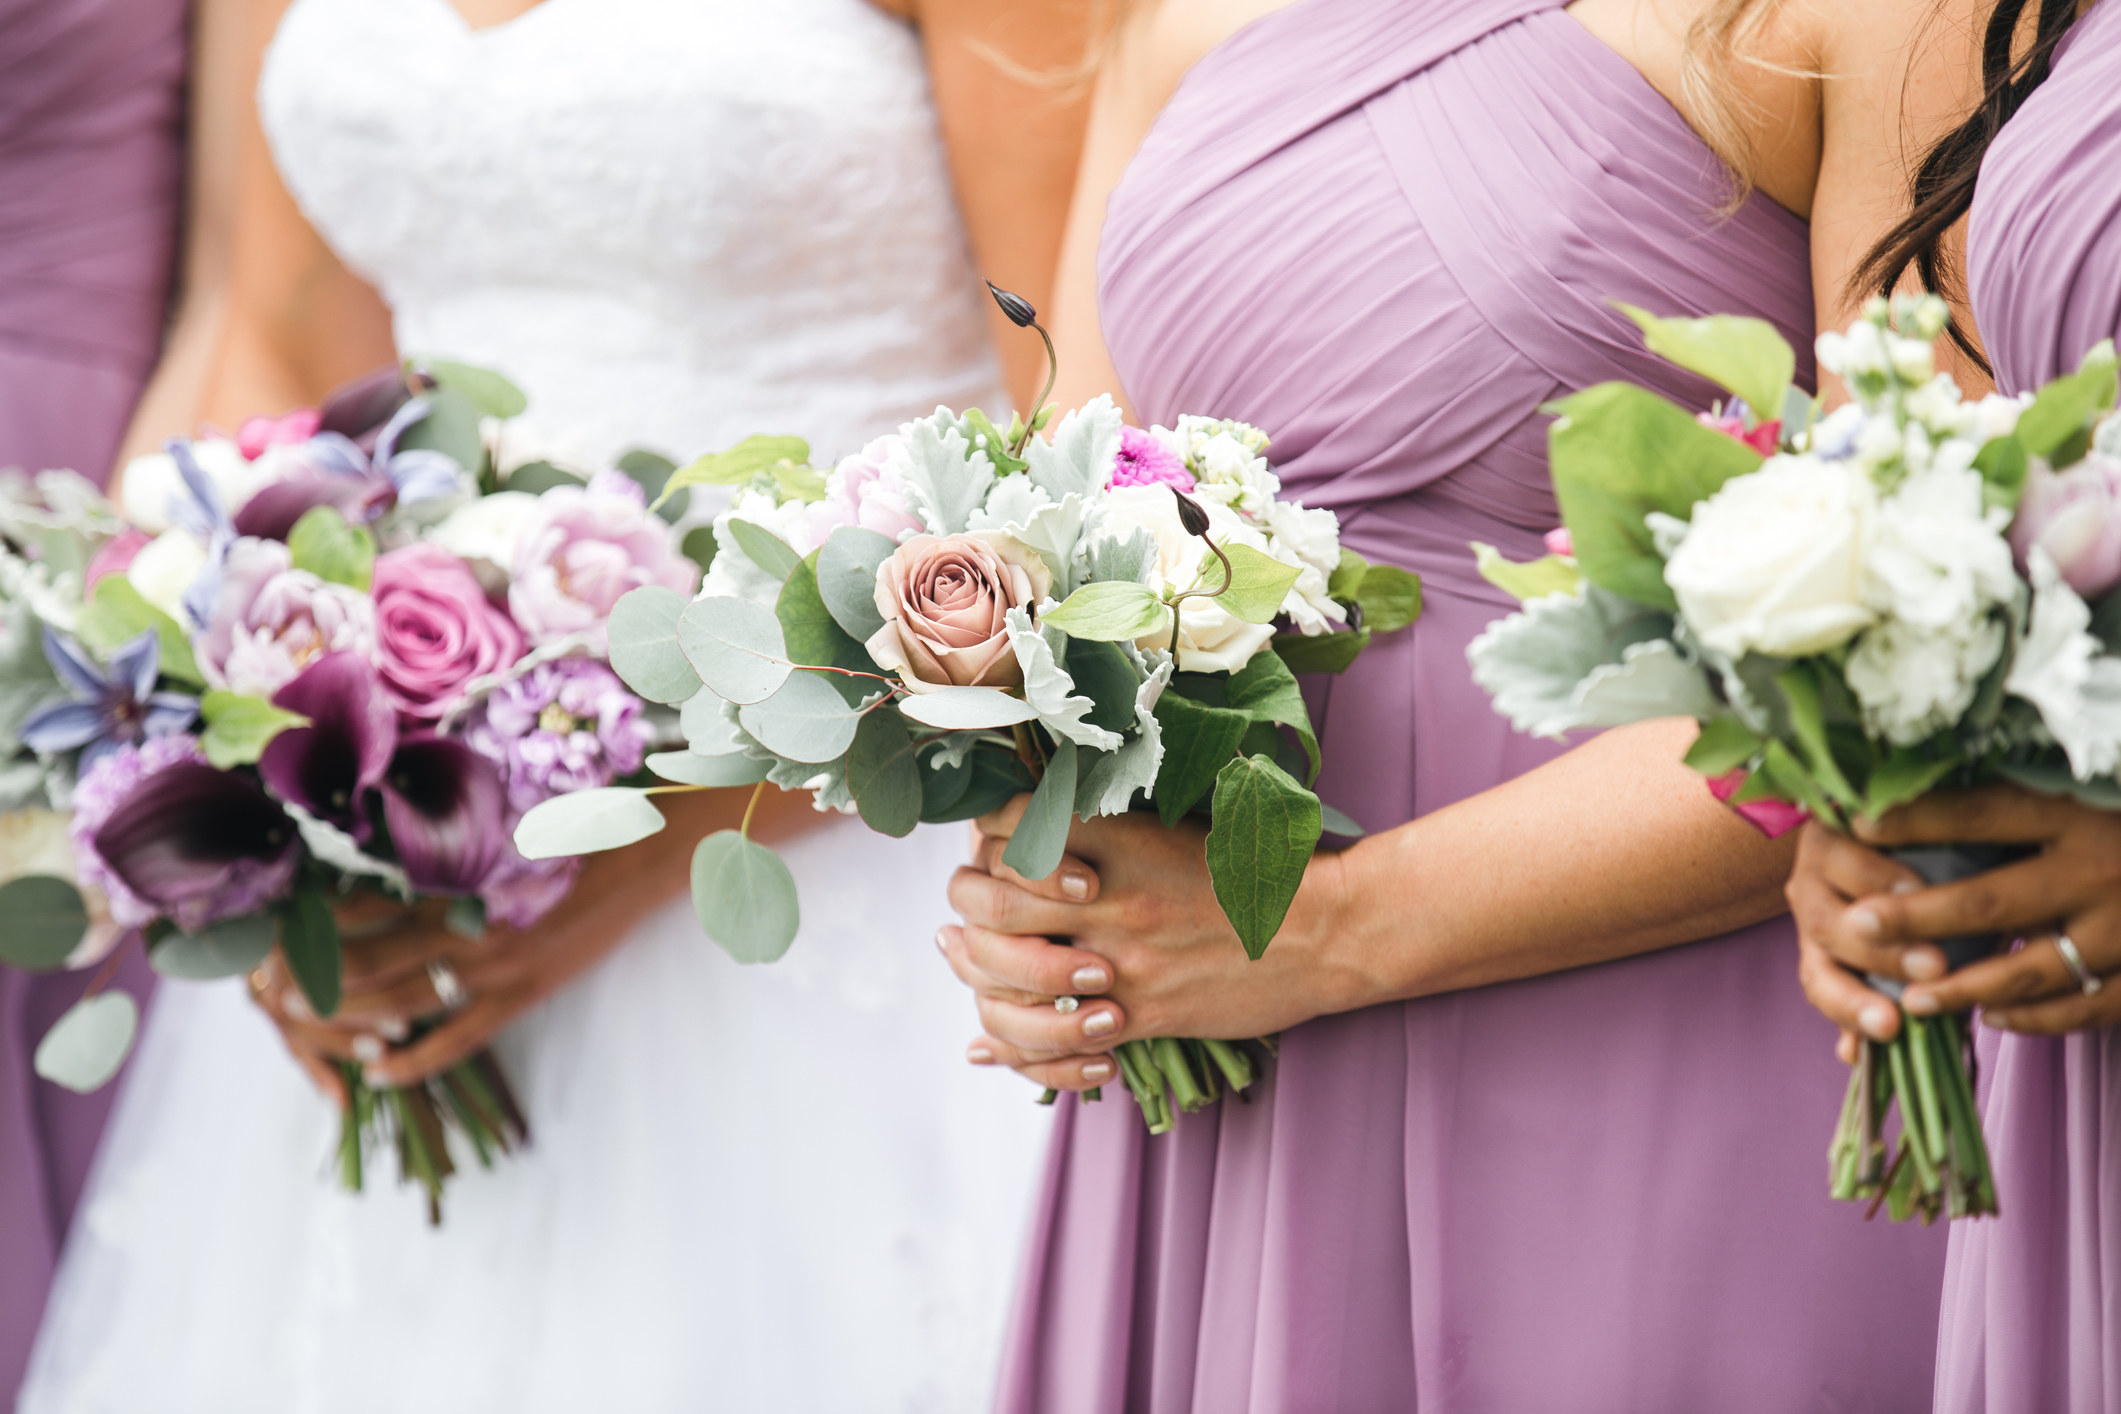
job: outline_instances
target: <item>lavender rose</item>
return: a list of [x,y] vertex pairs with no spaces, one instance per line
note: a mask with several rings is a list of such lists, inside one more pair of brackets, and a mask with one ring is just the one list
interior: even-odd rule
[[479,583],[465,563],[438,545],[422,542],[383,554],[376,560],[371,590],[376,618],[376,661],[385,694],[404,717],[427,720],[437,719],[472,679],[508,668],[523,653],[523,637],[511,619],[488,602]]
[[465,728],[464,739],[473,750],[501,769],[512,811],[523,811],[555,795],[603,786],[640,768],[653,729],[642,715],[643,705],[605,665],[587,658],[566,658],[543,664],[486,696]]
[[2121,583],[2121,463],[2095,452],[2073,467],[2057,474],[2042,463],[2034,463],[2008,537],[2021,567],[2027,564],[2035,546],[2046,551],[2072,589],[2085,599],[2094,599]]
[[690,596],[697,582],[697,567],[674,547],[669,526],[647,511],[641,488],[622,472],[599,473],[586,487],[560,487],[544,492],[518,546],[508,598],[512,616],[533,645],[543,645],[577,632],[589,635],[592,651],[603,651],[606,622],[613,604],[632,589],[656,584]]
[[1007,638],[1005,616],[1011,608],[1033,609],[1051,590],[1051,573],[1036,553],[1003,531],[981,530],[939,537],[925,534],[909,538],[878,569],[876,605],[886,624],[865,645],[873,658],[884,668],[897,671],[910,691],[927,692],[954,685],[1011,688],[1021,685],[1021,669]]
[[287,545],[274,541],[239,536],[230,547],[205,629],[197,641],[199,663],[212,685],[267,699],[322,656],[341,651],[372,657],[376,641],[374,604],[368,596],[346,586],[324,582],[307,571],[293,569]]

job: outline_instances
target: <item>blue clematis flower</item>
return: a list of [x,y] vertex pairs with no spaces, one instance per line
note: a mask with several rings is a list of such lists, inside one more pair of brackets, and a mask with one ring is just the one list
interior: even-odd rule
[[236,527],[243,534],[283,540],[303,513],[318,505],[332,505],[354,524],[369,523],[392,507],[455,496],[467,487],[466,471],[449,455],[433,449],[398,449],[403,433],[430,414],[432,400],[417,395],[400,405],[376,434],[372,452],[364,452],[360,443],[342,433],[324,430],[294,449],[303,463],[302,472],[260,490],[236,516]]
[[147,737],[174,734],[187,728],[198,715],[198,700],[182,693],[154,691],[159,671],[159,642],[150,628],[113,651],[108,671],[100,670],[78,644],[46,627],[42,635],[46,657],[71,698],[39,710],[26,721],[20,733],[23,743],[39,753],[57,753],[82,748],[80,766],[83,774],[103,755]]

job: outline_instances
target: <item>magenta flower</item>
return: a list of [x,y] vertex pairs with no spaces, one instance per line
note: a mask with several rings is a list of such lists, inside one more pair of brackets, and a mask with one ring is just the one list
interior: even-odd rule
[[106,755],[80,781],[70,828],[80,879],[104,892],[114,922],[136,928],[165,916],[193,933],[219,920],[249,914],[287,893],[298,862],[298,833],[282,809],[242,775],[212,769],[192,736],[162,736]]
[[1111,488],[1161,484],[1170,486],[1182,493],[1192,493],[1196,488],[1196,479],[1186,469],[1180,457],[1150,433],[1131,426],[1124,426],[1121,433],[1121,446],[1107,484]]
[[477,892],[494,871],[509,837],[503,829],[506,812],[503,785],[494,767],[459,740],[428,735],[405,740],[395,750],[383,780],[381,794],[383,814],[393,848],[414,889],[426,894],[455,895]]
[[298,408],[279,417],[255,416],[246,419],[240,424],[235,439],[238,449],[247,460],[255,461],[270,447],[301,444],[316,434],[323,422],[320,410],[313,408]]
[[436,544],[421,542],[381,555],[375,563],[371,594],[375,604],[377,664],[385,692],[403,716],[430,721],[438,718],[471,680],[509,668],[524,651],[523,636],[506,614],[491,605],[466,563]]
[[1697,419],[1702,425],[1721,432],[1742,443],[1763,457],[1774,456],[1779,449],[1781,426],[1779,419],[1760,422],[1748,431],[1744,422],[1745,404],[1733,401],[1720,416],[1707,413],[1698,414]]
[[123,575],[140,552],[152,542],[152,538],[136,528],[129,527],[100,547],[90,560],[84,572],[83,593],[85,598],[92,600],[97,582],[110,575]]
[[[1803,824],[1811,815],[1805,807],[1776,799],[1761,799],[1731,806],[1735,814],[1756,828],[1768,839],[1776,839]],[[1709,790],[1716,799],[1727,803],[1747,779],[1747,773],[1741,768],[1718,776],[1705,778]]]
[[642,715],[642,704],[606,665],[589,659],[568,658],[542,664],[485,697],[464,731],[466,742],[506,777],[509,807],[520,812],[556,795],[602,786],[641,767],[652,730]]
[[512,617],[532,644],[541,646],[575,633],[586,633],[593,651],[603,651],[606,620],[615,601],[634,588],[657,584],[689,596],[697,584],[697,567],[677,550],[669,526],[647,510],[641,488],[621,472],[600,473],[587,487],[562,486],[544,492],[519,544],[508,597]]

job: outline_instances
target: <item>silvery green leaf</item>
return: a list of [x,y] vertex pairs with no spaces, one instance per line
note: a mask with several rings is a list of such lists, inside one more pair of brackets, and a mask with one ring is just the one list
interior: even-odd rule
[[739,724],[768,750],[791,761],[813,764],[831,763],[845,754],[854,737],[862,714],[817,673],[793,673],[771,697],[739,708]]
[[1595,667],[1579,686],[1574,699],[1587,727],[1609,727],[1662,717],[1692,717],[1705,720],[1721,710],[1701,665],[1688,662],[1672,642],[1660,639],[1630,644],[1624,649],[1621,664]]
[[1023,523],[1042,507],[1053,504],[1053,499],[1026,475],[1020,473],[999,478],[989,493],[985,506],[970,517],[969,529],[1001,529],[1013,523]]
[[114,1077],[123,1063],[137,1032],[138,1010],[133,998],[124,991],[108,990],[82,1000],[63,1014],[37,1046],[32,1062],[36,1075],[77,1093],[93,1092]]
[[741,752],[710,756],[688,751],[649,753],[644,764],[658,776],[672,782],[705,787],[727,787],[749,785],[766,779],[770,765]]
[[702,928],[739,963],[773,962],[785,954],[798,931],[800,914],[796,885],[785,864],[770,850],[736,832],[724,830],[706,837],[697,846],[691,868],[692,896]]
[[1053,573],[1056,585],[1061,586],[1064,593],[1072,592],[1080,578],[1077,557],[1078,545],[1091,504],[1079,495],[1071,494],[1058,502],[1041,506],[1024,519],[1011,521],[1004,527],[1009,533],[1038,553]]
[[949,731],[1001,728],[1035,719],[1038,712],[1026,702],[994,688],[954,686],[930,692],[913,694],[899,703],[899,710],[910,719],[934,728]]
[[519,820],[514,837],[517,849],[527,860],[562,857],[620,848],[659,832],[667,822],[645,791],[622,787],[601,787],[558,796],[536,805]]
[[784,790],[812,792],[816,808],[844,814],[856,814],[857,804],[849,786],[846,771],[846,757],[822,764],[802,763],[774,758],[767,777],[768,781]]
[[88,934],[91,919],[79,889],[70,881],[50,874],[27,874],[0,885],[0,919],[7,920],[0,930],[0,962],[28,971],[48,971],[61,967]]
[[1155,708],[1171,677],[1172,666],[1168,656],[1160,651],[1154,655],[1155,665],[1136,693],[1136,732],[1113,751],[1089,756],[1080,763],[1080,778],[1076,794],[1076,813],[1081,816],[1122,814],[1129,809],[1135,796],[1152,790],[1163,760],[1164,747]]
[[819,551],[816,570],[818,591],[833,619],[854,639],[864,643],[883,627],[884,620],[875,605],[875,576],[877,568],[895,551],[895,542],[881,533],[859,527],[843,526],[834,530]]
[[723,699],[740,704],[759,702],[772,695],[787,681],[793,668],[787,657],[784,633],[773,608],[733,597],[718,596],[694,600],[687,605],[679,621],[678,638],[685,655],[705,685]]
[[733,517],[727,527],[740,552],[776,582],[784,581],[803,559],[792,547],[766,527],[744,517]]
[[306,848],[314,858],[345,873],[375,878],[402,898],[409,900],[414,895],[409,880],[399,865],[366,854],[352,836],[326,821],[315,818],[294,803],[282,802],[282,807],[294,821]]
[[1146,527],[1130,526],[1124,534],[1094,535],[1083,544],[1084,560],[1083,571],[1079,578],[1082,583],[1108,582],[1147,583],[1159,560],[1158,546],[1153,535]]
[[879,833],[898,839],[910,834],[919,821],[923,806],[922,780],[915,742],[900,714],[886,708],[864,715],[846,759],[847,782],[863,822]]
[[1632,644],[1663,638],[1672,631],[1672,616],[1588,584],[1575,596],[1550,595],[1528,602],[1520,612],[1494,622],[1468,646],[1467,655],[1475,681],[1494,698],[1496,709],[1521,730],[1536,736],[1556,737],[1590,723],[1579,694],[1598,667],[1622,664],[1625,650]]
[[1102,395],[1062,418],[1049,441],[1034,436],[1023,449],[1030,478],[1057,501],[1073,493],[1091,501],[1106,485],[1119,451],[1123,418],[1110,397]]
[[1047,761],[1045,770],[1003,854],[1003,862],[1029,881],[1046,878],[1056,869],[1065,852],[1076,797],[1078,749],[1071,741],[1060,741]]
[[743,750],[750,737],[739,728],[736,719],[737,706],[726,702],[706,688],[683,704],[680,713],[680,729],[690,749],[704,756],[724,755]]
[[702,683],[678,643],[678,623],[689,601],[682,595],[663,586],[645,586],[629,591],[612,606],[608,627],[610,666],[631,689],[650,702],[672,704],[683,703],[698,692]]
[[1322,832],[1342,838],[1357,839],[1364,837],[1366,833],[1360,825],[1344,813],[1328,805],[1321,804]]
[[895,455],[891,461],[915,492],[924,519],[935,534],[954,534],[968,529],[971,516],[983,507],[996,477],[986,453],[973,449],[947,409],[939,409],[936,415],[908,423],[902,431],[903,462]]
[[49,770],[44,763],[31,757],[0,764],[0,813],[31,808],[46,802]]
[[955,769],[963,765],[966,755],[983,741],[992,739],[987,732],[975,730],[945,732],[942,736],[929,738],[924,745],[931,749],[925,761],[930,768],[936,770]]
[[1011,608],[1005,616],[1005,630],[1024,677],[1024,699],[1051,734],[1104,753],[1120,746],[1121,736],[1086,720],[1097,704],[1090,696],[1076,695],[1074,681],[1058,662],[1054,645],[1022,608]]
[[276,924],[271,914],[259,913],[222,921],[195,934],[173,933],[149,948],[149,963],[161,975],[190,980],[209,980],[245,974],[262,963],[276,942]]

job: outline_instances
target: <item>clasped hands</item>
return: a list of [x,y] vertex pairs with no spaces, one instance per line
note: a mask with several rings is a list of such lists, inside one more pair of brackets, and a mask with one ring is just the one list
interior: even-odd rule
[[[1938,793],[1870,822],[1856,821],[1854,839],[1814,822],[1806,825],[1787,895],[1800,932],[1800,978],[1813,1005],[1842,1027],[1841,1055],[1853,1062],[1857,1035],[1889,1041],[1899,1030],[1899,1009],[1857,975],[1867,973],[1905,980],[1902,1005],[1916,1017],[1980,1008],[1987,1025],[2009,1031],[2055,1034],[2121,1022],[2121,987],[2103,984],[2121,969],[2121,816],[2008,785]],[[1877,848],[1977,842],[2025,845],[2038,851],[2018,862],[1954,883],[1929,887]],[[1950,973],[1933,939],[1994,931],[2021,936],[2025,944]],[[2064,937],[2083,963],[2083,977],[2071,966]]]

